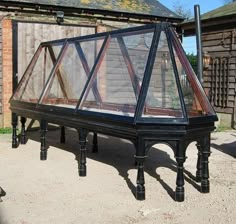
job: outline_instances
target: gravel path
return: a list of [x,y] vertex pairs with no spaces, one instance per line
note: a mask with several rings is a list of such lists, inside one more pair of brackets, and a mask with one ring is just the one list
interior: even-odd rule
[[176,164],[171,149],[164,145],[156,145],[151,150],[145,164],[146,200],[141,202],[136,200],[133,194],[136,180],[136,170],[134,166],[134,148],[129,142],[121,139],[99,135],[99,153],[95,154],[91,153],[91,136],[88,137],[87,171],[87,177],[79,177],[77,160],[78,144],[77,133],[67,129],[67,139],[66,144],[59,144],[59,130],[47,132],[47,141],[49,148],[47,161],[39,161],[39,135],[38,131],[30,133],[29,139],[26,145],[22,145],[17,149],[11,149],[11,135],[0,135],[0,185],[6,194],[0,203],[0,224],[79,224],[124,224],[128,223],[151,224],[229,224],[236,224],[236,131],[213,133],[212,138],[212,154],[210,158],[210,171],[211,193],[202,195],[199,191],[199,184],[195,183],[193,179],[195,171],[197,156],[197,151],[194,143],[190,145],[187,151],[187,160],[185,164],[185,202],[177,203],[173,199],[176,175]]

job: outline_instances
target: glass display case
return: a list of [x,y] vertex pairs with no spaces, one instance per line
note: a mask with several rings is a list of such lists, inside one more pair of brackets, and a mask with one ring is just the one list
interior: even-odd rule
[[[206,162],[208,160],[210,132],[214,129],[214,121],[218,120],[210,103],[185,54],[174,28],[168,22],[152,25],[148,25],[92,35],[41,43],[37,50],[10,101],[12,111],[17,115],[41,121],[41,134],[45,134],[45,123],[49,122],[78,129],[80,134],[81,149],[85,148],[83,142],[87,132],[92,131],[129,139],[133,142],[136,148],[136,157],[138,166],[137,199],[144,199],[143,164],[147,151],[153,144],[164,141],[172,147],[178,163],[178,181],[176,191],[176,200],[182,201],[184,196],[182,171],[187,145],[192,141],[199,141],[198,177],[202,182],[202,191],[209,191],[209,184],[207,175],[208,169]],[[83,177],[86,173],[86,166],[84,150],[81,150],[80,173]],[[46,151],[42,145],[41,150],[41,159],[46,159]],[[13,130],[16,123],[13,115]],[[13,135],[13,146],[15,140]]]

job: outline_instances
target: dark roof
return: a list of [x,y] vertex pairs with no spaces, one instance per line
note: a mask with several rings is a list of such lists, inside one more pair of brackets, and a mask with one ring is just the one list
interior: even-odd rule
[[117,18],[118,21],[120,17],[132,18],[146,20],[167,20],[173,22],[178,22],[183,21],[183,18],[170,10],[164,6],[156,0],[97,0],[20,0],[16,1],[12,0],[0,0],[0,10],[8,11],[10,10],[15,11],[18,7],[18,11],[24,10],[26,11],[30,9],[39,12],[43,13],[43,10],[52,10],[49,12],[54,12],[59,10],[64,11],[65,15],[76,16],[84,14],[89,14],[91,17],[91,14],[106,17],[112,16]]
[[[217,30],[230,28],[235,27],[236,27],[236,1],[231,3],[223,6],[213,10],[201,15],[201,20],[203,31]],[[188,35],[194,34],[194,25],[195,21],[196,20],[192,19],[191,20],[183,22],[180,26],[184,29],[186,34]]]
[[236,2],[232,2],[232,3],[225,5],[214,10],[208,12],[202,15],[202,20],[213,19],[226,16],[232,15],[236,15]]

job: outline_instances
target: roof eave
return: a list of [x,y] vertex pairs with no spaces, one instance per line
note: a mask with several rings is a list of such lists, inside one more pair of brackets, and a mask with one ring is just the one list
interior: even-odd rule
[[[201,19],[201,26],[203,34],[204,32],[217,30],[223,27],[224,25],[224,29],[228,29],[234,27],[235,27],[236,21],[236,17],[233,13],[232,15],[228,15],[224,16],[211,18],[205,19]],[[188,21],[178,24],[178,28],[179,26],[183,31],[184,32],[184,36],[191,36],[195,34],[195,20],[190,20],[192,21]]]
[[151,23],[161,21],[166,21],[174,23],[181,23],[184,19],[180,17],[164,17],[147,14],[141,14],[115,11],[105,10],[86,8],[74,8],[68,7],[56,6],[41,4],[24,3],[16,2],[0,2],[0,11],[16,12],[33,13],[37,14],[54,15],[56,14],[56,11],[63,11],[65,16],[76,17],[84,17],[102,19],[106,20],[125,21],[139,21],[147,22]]

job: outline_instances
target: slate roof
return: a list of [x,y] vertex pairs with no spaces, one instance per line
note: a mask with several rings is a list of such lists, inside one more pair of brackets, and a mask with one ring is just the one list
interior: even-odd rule
[[101,0],[20,0],[16,1],[12,0],[0,0],[0,6],[7,6],[21,7],[35,9],[39,10],[44,9],[61,10],[65,12],[65,15],[68,11],[75,13],[88,13],[97,14],[105,16],[115,16],[142,19],[167,20],[176,22],[183,21],[183,18],[170,10],[156,0]]
[[206,13],[202,15],[202,20],[213,19],[220,17],[228,16],[232,15],[236,15],[236,2],[231,2],[233,3],[228,4],[211,11]]
[[[233,2],[213,10],[203,14],[201,16],[202,31],[207,32],[211,30],[211,31],[215,31],[223,29],[230,29],[236,27],[236,1],[234,2]],[[195,34],[195,19],[191,19],[191,20],[186,21],[179,25],[184,31],[186,36]]]

